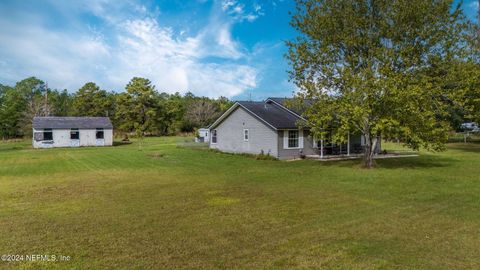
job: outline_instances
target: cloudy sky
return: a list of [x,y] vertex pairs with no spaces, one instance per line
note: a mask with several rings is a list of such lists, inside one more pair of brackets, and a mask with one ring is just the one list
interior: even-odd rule
[[[213,97],[224,96],[236,99],[254,98],[259,100],[271,96],[290,96],[295,87],[288,82],[287,64],[283,57],[286,50],[284,41],[293,37],[295,33],[288,24],[290,19],[288,12],[294,9],[293,0],[139,0],[49,0],[35,1],[1,0],[0,5],[0,83],[13,85],[17,81],[29,76],[35,76],[48,82],[50,88],[76,90],[89,81],[94,81],[106,90],[123,91],[126,84],[134,75],[149,78],[159,91],[184,93],[190,91],[197,95]],[[468,16],[474,20],[479,0],[464,0],[463,8]]]

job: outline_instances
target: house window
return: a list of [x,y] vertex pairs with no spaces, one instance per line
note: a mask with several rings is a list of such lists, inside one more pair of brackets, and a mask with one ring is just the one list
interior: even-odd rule
[[97,128],[96,131],[96,139],[104,139],[104,132],[103,128]]
[[288,133],[288,148],[295,148],[299,147],[299,131],[297,130],[289,130]]
[[249,130],[248,129],[244,129],[244,141],[248,141],[249,139]]
[[70,134],[70,139],[73,140],[79,140],[79,130],[77,129],[71,129]]
[[52,141],[53,139],[53,133],[52,129],[44,129],[43,134],[43,140],[46,141]]
[[212,143],[215,143],[213,144],[217,143],[217,130],[213,130],[212,133]]

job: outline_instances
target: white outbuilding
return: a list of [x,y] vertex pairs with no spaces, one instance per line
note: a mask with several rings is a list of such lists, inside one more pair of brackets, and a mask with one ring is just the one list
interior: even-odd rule
[[199,129],[198,130],[198,137],[195,138],[195,141],[198,142],[209,142],[209,129],[207,128],[201,128]]
[[34,117],[32,125],[33,129],[33,148],[67,147],[96,146],[111,146],[113,143],[113,127],[109,117]]

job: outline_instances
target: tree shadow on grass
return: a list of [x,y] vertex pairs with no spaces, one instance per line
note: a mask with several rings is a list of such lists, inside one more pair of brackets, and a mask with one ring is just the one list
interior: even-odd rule
[[[452,158],[442,156],[430,155],[420,155],[422,156],[408,157],[400,157],[380,159],[375,159],[375,168],[400,169],[429,168],[448,167],[455,166],[457,160]],[[359,159],[348,160],[332,161],[321,161],[322,166],[348,167],[352,168],[355,167],[359,167],[363,166],[363,162],[361,158]]]
[[112,147],[113,146],[115,147],[119,146],[123,146],[132,144],[132,142],[130,141],[113,141]]
[[387,168],[391,169],[400,168],[427,168],[450,167],[454,166],[459,161],[455,159],[443,156],[435,155],[419,155],[421,156],[409,157],[405,157],[395,158],[376,160],[376,166],[379,168]]
[[448,149],[457,150],[465,152],[476,153],[480,153],[480,143],[476,142],[471,142],[467,143],[454,143],[448,144]]

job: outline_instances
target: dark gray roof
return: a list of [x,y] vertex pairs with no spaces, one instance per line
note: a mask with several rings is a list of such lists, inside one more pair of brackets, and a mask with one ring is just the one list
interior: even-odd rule
[[243,107],[273,127],[277,129],[293,129],[298,128],[297,123],[301,118],[289,112],[284,108],[273,103],[261,102],[239,101],[238,103]]
[[293,101],[293,98],[284,98],[274,97],[270,97],[266,100],[271,100],[277,103],[282,105],[295,113],[299,115],[303,115],[301,114],[305,111],[305,107],[308,107],[312,105],[313,104],[313,100],[309,100],[307,99],[303,101],[303,105],[301,106],[297,106],[291,107],[286,105],[287,101]]
[[108,117],[34,117],[32,125],[35,129],[51,128],[54,129],[64,129],[77,128],[81,129],[100,128],[104,128],[109,129],[113,128],[111,121]]

